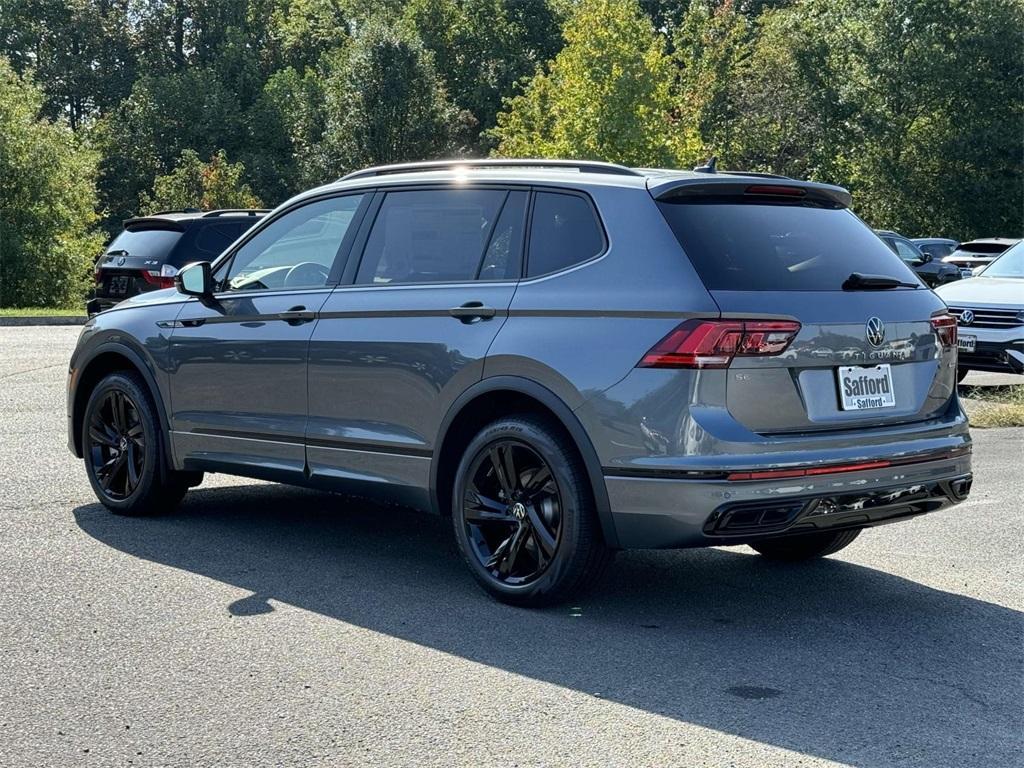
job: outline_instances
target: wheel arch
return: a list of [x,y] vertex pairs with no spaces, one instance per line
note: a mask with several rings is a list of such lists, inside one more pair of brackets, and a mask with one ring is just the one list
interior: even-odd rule
[[74,453],[79,459],[83,456],[82,433],[82,420],[90,394],[97,383],[109,374],[119,371],[131,371],[140,375],[145,382],[160,423],[164,456],[171,457],[170,447],[169,426],[160,392],[154,376],[143,355],[124,343],[109,341],[97,345],[79,365],[79,370],[71,396],[70,411]]
[[465,391],[450,407],[439,428],[430,470],[430,501],[433,512],[449,517],[452,503],[451,488],[461,453],[460,448],[464,447],[483,425],[505,414],[525,411],[545,414],[557,422],[573,442],[583,462],[593,495],[605,543],[614,550],[619,547],[600,461],[589,437],[573,411],[552,391],[533,381],[513,376],[497,376],[482,380]]

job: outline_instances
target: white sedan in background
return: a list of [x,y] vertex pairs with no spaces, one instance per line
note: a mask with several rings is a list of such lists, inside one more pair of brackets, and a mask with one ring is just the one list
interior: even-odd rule
[[1024,374],[1024,240],[1013,246],[988,265],[980,275],[938,286],[935,291],[948,305],[951,313],[958,317],[959,380],[971,370]]

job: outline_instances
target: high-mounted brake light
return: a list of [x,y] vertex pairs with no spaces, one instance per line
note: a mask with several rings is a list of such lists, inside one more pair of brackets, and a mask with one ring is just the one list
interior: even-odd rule
[[952,314],[942,314],[931,318],[931,324],[941,344],[948,347],[955,347],[957,344],[957,320]]
[[694,319],[682,323],[655,345],[638,363],[638,367],[671,368],[726,368],[735,356],[768,356],[783,353],[801,329],[800,323],[792,321],[711,320]]
[[806,195],[806,190],[799,187],[780,185],[752,185],[745,189],[745,194],[760,195],[765,195],[798,197],[802,197]]

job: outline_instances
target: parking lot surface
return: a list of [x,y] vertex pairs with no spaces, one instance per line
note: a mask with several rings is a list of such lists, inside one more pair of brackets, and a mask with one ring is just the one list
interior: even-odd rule
[[1024,430],[975,430],[975,487],[970,501],[949,511],[866,532],[852,546],[827,560],[796,566],[767,563],[746,548],[621,554],[598,590],[577,605],[532,612],[500,605],[482,595],[458,559],[446,521],[336,496],[217,476],[208,478],[171,516],[144,519],[116,518],[95,502],[81,465],[66,450],[64,387],[67,365],[79,328],[0,328],[0,766],[552,765],[691,766],[1020,766],[1024,728]]

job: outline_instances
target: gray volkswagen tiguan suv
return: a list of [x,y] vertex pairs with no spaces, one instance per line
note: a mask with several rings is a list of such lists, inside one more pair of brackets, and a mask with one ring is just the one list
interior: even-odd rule
[[171,508],[210,471],[379,497],[451,518],[458,546],[477,582],[500,600],[531,606],[561,600],[594,581],[615,550],[747,544],[768,558],[798,560],[832,554],[854,540],[862,529],[941,509],[966,498],[971,484],[971,441],[956,391],[956,324],[941,300],[849,210],[850,195],[839,187],[754,174],[638,169],[587,161],[443,161],[364,170],[285,202],[216,259],[183,268],[174,288],[138,295],[89,320],[69,366],[68,439],[101,502],[115,513],[144,514]]

